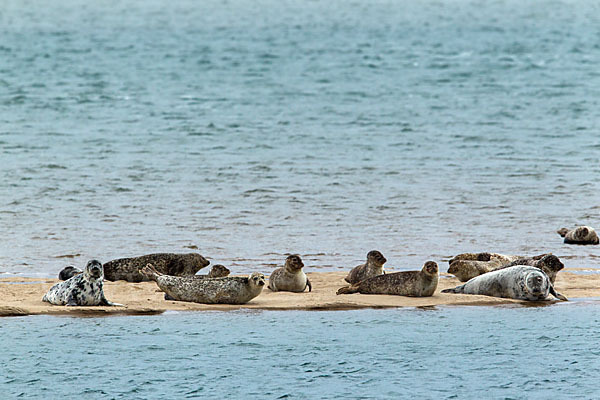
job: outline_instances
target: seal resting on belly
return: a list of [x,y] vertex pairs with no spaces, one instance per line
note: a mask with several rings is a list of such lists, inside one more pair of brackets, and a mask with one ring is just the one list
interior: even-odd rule
[[173,276],[181,276],[194,275],[201,269],[209,265],[211,263],[201,255],[196,253],[181,254],[169,253],[157,253],[137,257],[116,259],[108,262],[104,264],[104,274],[106,279],[110,281],[123,280],[130,282],[139,282],[149,280],[138,271],[147,264],[150,263],[161,273]]

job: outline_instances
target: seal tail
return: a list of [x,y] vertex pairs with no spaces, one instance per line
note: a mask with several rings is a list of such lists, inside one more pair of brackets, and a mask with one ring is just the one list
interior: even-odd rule
[[441,289],[441,293],[455,293],[459,294],[464,292],[462,292],[463,285],[453,288],[450,288],[442,290]]
[[150,279],[155,281],[157,277],[162,275],[161,273],[156,270],[152,264],[148,263],[146,266],[140,269],[140,273],[146,276]]
[[340,288],[336,293],[338,295],[344,294],[348,294],[357,293],[358,291],[358,285],[350,285],[352,286],[348,286]]

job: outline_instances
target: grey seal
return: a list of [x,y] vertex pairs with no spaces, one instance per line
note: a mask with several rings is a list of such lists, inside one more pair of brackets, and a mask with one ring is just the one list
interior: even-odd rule
[[462,253],[455,256],[448,261],[451,265],[454,261],[460,260],[483,261],[487,262],[492,261],[499,262],[504,265],[523,257],[516,255],[507,255],[496,253],[484,252],[479,253]]
[[264,275],[255,271],[247,277],[233,277],[211,278],[198,279],[193,277],[187,276],[178,277],[163,274],[156,270],[151,264],[148,264],[140,271],[151,280],[155,281],[161,290],[177,301],[183,301],[207,304],[244,304],[248,302],[259,295],[262,291],[265,281]]
[[74,266],[68,266],[59,272],[59,274],[58,279],[64,281],[68,280],[69,279],[74,276],[83,272],[82,270]]
[[371,277],[361,281],[348,287],[343,287],[338,290],[336,294],[349,294],[358,292],[362,294],[381,294],[396,295],[418,297],[425,297],[432,296],[437,287],[439,279],[438,265],[432,261],[427,261],[424,265],[421,271],[404,271]]
[[546,254],[527,258],[523,258],[515,261],[505,266],[500,267],[496,269],[501,269],[517,265],[526,265],[535,267],[541,269],[549,278],[552,284],[554,284],[556,279],[557,273],[564,268],[564,264],[560,260],[558,257],[552,254]]
[[560,293],[556,292],[548,276],[538,268],[530,266],[513,266],[491,272],[475,277],[464,284],[454,288],[442,290],[442,293],[457,293],[483,295],[523,300],[538,301],[544,300],[551,294],[562,301],[568,299]]
[[63,282],[60,282],[51,287],[48,292],[44,295],[42,301],[56,305],[79,306],[122,306],[122,304],[114,303],[107,300],[103,292],[103,273],[102,264],[97,260],[89,260],[82,273],[78,274]]
[[489,261],[483,261],[463,259],[459,259],[452,262],[449,267],[448,273],[455,275],[461,282],[465,282],[475,277],[493,270],[502,267],[502,263],[497,259],[493,259]]
[[373,250],[367,253],[367,259],[366,263],[355,267],[349,272],[345,279],[345,281],[351,284],[357,283],[364,279],[379,275],[384,274],[383,266],[387,260],[382,254],[382,253],[376,250]]
[[157,253],[137,257],[116,259],[108,262],[104,264],[104,271],[105,279],[110,281],[123,280],[130,282],[140,282],[148,279],[138,271],[149,262],[161,273],[173,276],[181,276],[194,275],[201,269],[209,265],[211,263],[201,255],[196,253],[181,254],[169,253]]
[[599,238],[597,234],[593,228],[588,226],[579,226],[574,229],[562,228],[556,232],[562,237],[564,237],[564,243],[568,244],[591,245],[595,245],[599,244]]
[[[213,266],[208,274],[198,274],[190,276],[195,279],[215,278],[224,277],[228,276],[230,274],[230,270],[221,264],[218,264]],[[164,298],[166,300],[176,300],[165,293]]]
[[302,269],[304,265],[299,255],[289,255],[286,259],[284,267],[277,268],[270,274],[268,288],[275,292],[279,291],[302,292],[308,287],[310,293],[312,290],[312,284]]

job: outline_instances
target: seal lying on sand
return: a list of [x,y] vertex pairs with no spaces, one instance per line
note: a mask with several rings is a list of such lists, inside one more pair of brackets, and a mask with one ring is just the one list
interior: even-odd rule
[[599,244],[599,238],[597,234],[593,228],[588,226],[578,226],[577,228],[570,230],[567,228],[562,228],[556,232],[562,237],[564,237],[564,243],[568,244],[591,245],[595,245]]
[[185,276],[181,277],[166,275],[161,273],[154,268],[151,264],[148,264],[140,271],[150,279],[155,281],[161,290],[177,301],[183,301],[207,304],[244,304],[248,302],[259,295],[262,291],[265,281],[264,275],[255,271],[248,277],[230,277],[197,279],[193,277]]
[[336,294],[349,294],[358,292],[362,294],[383,294],[422,297],[432,296],[436,289],[438,284],[439,276],[438,267],[436,263],[432,261],[427,261],[424,265],[421,271],[404,271],[371,277],[361,281],[348,287],[343,287],[338,290]]
[[450,265],[455,261],[460,260],[483,261],[494,261],[502,263],[504,265],[523,257],[515,255],[507,255],[496,253],[483,252],[481,253],[466,253],[458,254],[448,261]]
[[455,275],[461,282],[465,282],[475,277],[491,271],[500,267],[502,267],[502,263],[498,260],[483,261],[467,260],[458,259],[452,262],[449,267],[448,273]]
[[64,281],[65,281],[78,274],[80,274],[84,271],[74,266],[68,266],[59,272],[59,274],[58,279]]
[[122,304],[109,302],[105,297],[103,291],[103,273],[102,264],[97,260],[90,260],[86,265],[83,272],[74,276],[66,281],[55,284],[43,297],[42,301],[57,305],[78,306],[122,306]]
[[536,267],[542,270],[549,278],[552,284],[554,284],[556,277],[558,272],[564,268],[564,264],[560,260],[558,257],[552,254],[547,254],[528,258],[519,259],[508,265],[497,268],[497,269],[501,269],[506,268],[517,265],[526,265]]
[[379,275],[384,274],[383,266],[387,260],[382,254],[382,253],[376,250],[371,250],[367,255],[367,259],[366,263],[355,267],[349,272],[345,279],[345,281],[351,284],[357,283],[367,278]]
[[458,293],[483,295],[524,300],[539,301],[547,299],[549,293],[561,300],[567,300],[566,297],[556,292],[549,278],[544,272],[537,268],[529,266],[514,266],[490,272],[476,277],[464,284],[454,288],[442,290],[442,293]]
[[304,265],[299,255],[291,255],[286,258],[284,267],[277,268],[270,274],[268,288],[275,292],[279,291],[302,292],[308,287],[310,293],[312,289],[311,283],[302,269]]
[[161,273],[173,276],[181,276],[194,275],[202,268],[207,266],[211,263],[199,254],[195,253],[184,254],[164,253],[157,253],[137,257],[112,260],[104,264],[104,270],[105,278],[110,281],[123,280],[130,282],[140,282],[148,279],[138,271],[147,264],[150,263]]
[[[198,274],[190,276],[195,279],[215,278],[224,277],[228,276],[230,274],[230,270],[222,265],[218,264],[213,266],[208,274]],[[164,298],[166,300],[176,300],[165,293]]]

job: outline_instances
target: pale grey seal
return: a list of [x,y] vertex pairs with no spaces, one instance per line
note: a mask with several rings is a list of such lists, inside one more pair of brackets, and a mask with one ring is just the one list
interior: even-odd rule
[[68,266],[59,272],[59,274],[58,279],[64,281],[68,280],[69,279],[74,276],[83,272],[82,270],[74,266]]
[[425,297],[432,296],[438,286],[439,274],[437,263],[428,260],[424,265],[421,271],[404,271],[371,277],[361,281],[348,287],[343,287],[338,290],[336,294],[349,294],[358,292],[362,294],[380,294],[397,295],[417,297]]
[[309,293],[312,289],[312,284],[302,269],[304,265],[299,255],[291,255],[286,258],[284,267],[277,268],[270,274],[268,288],[275,292],[279,291],[302,292],[308,287]]
[[48,292],[44,295],[42,301],[57,305],[78,306],[122,306],[122,304],[114,303],[107,300],[103,292],[103,273],[102,264],[97,260],[90,260],[86,265],[82,273],[78,274],[63,282],[60,282],[51,287]]
[[357,283],[364,279],[383,274],[385,273],[383,267],[383,266],[387,260],[382,254],[382,253],[376,250],[373,250],[367,253],[367,259],[366,263],[355,267],[349,272],[345,279],[345,281],[351,284]]
[[554,284],[556,277],[558,272],[564,268],[564,264],[560,260],[558,257],[552,254],[545,254],[543,255],[519,259],[505,266],[500,267],[496,269],[501,269],[517,265],[526,265],[536,267],[540,269],[545,272],[548,276],[552,284]]
[[596,245],[600,242],[599,238],[597,234],[593,228],[588,226],[579,226],[574,229],[570,230],[567,228],[562,228],[556,232],[562,237],[564,237],[564,243],[568,244],[591,245]]
[[110,281],[123,280],[130,282],[140,282],[149,279],[140,274],[139,269],[150,263],[161,273],[173,276],[181,276],[194,275],[202,268],[207,266],[211,263],[201,255],[196,253],[181,254],[167,253],[158,253],[130,258],[123,258],[110,261],[104,264],[104,270],[105,278]]
[[161,290],[177,301],[183,301],[207,304],[244,304],[248,302],[259,295],[262,291],[265,281],[264,275],[255,271],[247,277],[233,277],[211,278],[198,279],[190,276],[183,276],[179,277],[162,274],[154,268],[151,264],[148,264],[140,271],[151,280],[155,281]]
[[476,277],[464,284],[454,288],[442,290],[442,293],[458,293],[483,295],[524,300],[537,301],[545,300],[550,294],[561,300],[567,300],[567,298],[560,293],[556,292],[548,276],[538,268],[529,266],[514,266],[490,272]]

